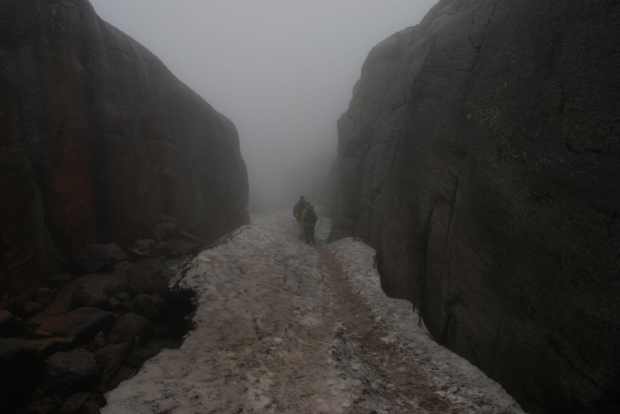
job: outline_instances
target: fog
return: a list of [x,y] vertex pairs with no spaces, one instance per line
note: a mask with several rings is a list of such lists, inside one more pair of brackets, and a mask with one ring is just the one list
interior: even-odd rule
[[99,16],[131,36],[155,53],[176,76],[199,94],[217,110],[231,119],[239,131],[242,155],[247,165],[250,184],[250,210],[263,211],[291,207],[302,193],[314,204],[326,204],[325,185],[336,151],[337,140],[336,121],[347,108],[353,86],[358,79],[363,62],[372,47],[393,33],[418,23],[437,0],[128,0],[90,0]]

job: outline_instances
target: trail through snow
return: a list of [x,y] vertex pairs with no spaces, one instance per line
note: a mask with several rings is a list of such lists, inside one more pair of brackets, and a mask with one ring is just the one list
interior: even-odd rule
[[145,364],[139,373],[106,395],[108,403],[101,413],[443,413],[523,413],[515,401],[498,385],[466,361],[433,342],[417,325],[417,318],[407,301],[388,299],[381,291],[379,277],[372,265],[374,251],[361,242],[349,239],[326,245],[330,222],[322,217],[317,227],[317,246],[308,246],[300,239],[289,212],[252,217],[252,225],[243,227],[225,242],[196,256],[178,275],[184,284],[197,291],[199,304],[194,321],[197,327],[187,338],[180,349],[163,351]]

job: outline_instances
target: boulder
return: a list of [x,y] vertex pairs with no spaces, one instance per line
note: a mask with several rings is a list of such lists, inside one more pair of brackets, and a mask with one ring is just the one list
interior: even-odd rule
[[138,370],[137,368],[127,366],[123,366],[117,373],[108,383],[106,389],[110,390],[118,387],[120,383],[130,378],[135,375]]
[[135,241],[130,249],[131,253],[132,253],[139,257],[147,257],[150,255],[151,251],[156,244],[156,241],[151,239],[141,239]]
[[73,310],[64,314],[49,319],[44,322],[38,327],[38,331],[42,334],[48,334],[51,336],[59,336],[67,338],[73,338],[77,344],[83,344],[89,341],[100,331],[105,331],[109,330],[116,320],[116,315],[96,308],[88,307]]
[[87,393],[77,393],[72,395],[66,400],[64,402],[58,410],[57,413],[60,414],[83,414],[83,410],[85,405],[88,401],[91,395]]
[[127,280],[130,292],[134,295],[147,294],[156,294],[165,298],[169,295],[169,282],[172,276],[170,271],[160,260],[147,259],[139,262],[133,267],[127,271]]
[[105,308],[109,307],[108,302],[108,297],[104,291],[99,286],[85,283],[76,286],[71,296],[71,308],[90,307],[94,307]]
[[[116,311],[121,310],[128,311],[132,310],[131,302],[132,304],[132,295],[127,292],[123,292],[109,299],[110,307]],[[118,313],[122,314],[123,312]]]
[[177,236],[179,232],[179,228],[177,223],[173,221],[163,220],[159,220],[154,226],[152,232],[153,236],[156,241],[162,241],[166,239],[173,238]]
[[59,352],[52,355],[44,361],[41,377],[41,384],[42,388],[51,393],[58,394],[65,398],[75,393],[92,391],[100,384],[100,378],[94,354],[80,348],[67,352]]
[[150,253],[150,257],[152,258],[165,260],[174,257],[175,255],[173,251],[169,245],[166,242],[162,241],[156,243],[153,247]]
[[119,319],[109,333],[107,343],[111,345],[126,343],[137,344],[142,343],[151,339],[153,332],[150,322],[146,318],[134,313],[128,312]]
[[93,244],[76,252],[72,259],[70,264],[72,265],[77,274],[87,274],[99,272],[111,268],[116,262],[115,258],[108,249],[108,247],[102,244]]
[[117,263],[122,262],[128,260],[128,256],[117,244],[111,243],[106,245],[106,250],[107,248],[108,252],[113,258],[116,264]]
[[95,354],[97,365],[102,377],[102,382],[104,386],[116,375],[125,362],[125,360],[130,350],[130,345],[129,341],[124,343],[108,345],[97,351]]
[[41,304],[37,302],[31,301],[27,301],[23,303],[19,310],[18,314],[26,318],[38,313],[44,309],[44,305]]
[[126,365],[130,367],[138,368],[142,366],[144,362],[156,355],[158,353],[154,349],[146,347],[136,347],[131,351],[127,357],[126,361]]
[[166,300],[160,297],[142,294],[135,297],[131,305],[134,312],[142,316],[151,320],[157,319],[167,307],[167,303]]
[[38,303],[44,307],[49,305],[53,300],[55,296],[58,292],[58,289],[42,288],[38,288],[34,290],[34,293],[31,299],[35,302]]
[[105,335],[103,331],[101,331],[97,333],[97,335],[86,345],[86,349],[94,353],[95,352],[100,349],[104,347],[106,342]]
[[133,267],[133,263],[132,263],[128,261],[122,261],[115,264],[112,269],[112,272],[118,274],[122,274],[122,275],[126,274],[127,270],[132,267]]
[[62,274],[58,274],[50,276],[49,282],[51,287],[54,288],[62,288],[64,287],[72,281],[75,277],[74,275],[66,273],[60,273]]
[[468,359],[505,387],[529,413],[566,413],[599,412],[618,403],[620,326],[619,215],[620,150],[618,108],[620,98],[619,3],[611,1],[587,2],[573,0],[558,2],[527,0],[517,2],[440,0],[420,24],[397,33],[377,45],[368,55],[347,112],[338,121],[339,139],[336,194],[332,203],[335,228],[343,234],[352,232],[377,249],[377,265],[386,294],[412,301],[433,337],[443,345]]
[[61,350],[65,350],[72,346],[75,338],[68,337],[54,336],[51,333],[47,332],[45,337],[36,337],[35,335],[21,336],[6,338],[7,343],[11,343],[24,349],[35,359],[39,361],[46,358],[52,354]]
[[[93,408],[88,406],[92,405],[91,404],[96,406],[97,411],[93,411],[96,414],[98,414],[99,410],[98,412],[99,407],[104,407],[107,405],[107,401],[105,397],[102,393],[101,389],[99,389],[97,393],[92,394],[89,403],[88,402],[86,406],[88,410],[92,410]],[[87,412],[91,412],[92,411],[87,411]]]
[[78,414],[100,414],[101,412],[98,405],[93,402],[86,402],[82,408],[81,407],[81,412]]
[[72,309],[83,307],[94,307],[101,306],[108,307],[108,299],[127,290],[128,288],[126,276],[118,273],[102,273],[81,276],[75,279],[61,289],[55,296],[52,302],[44,310],[28,319],[29,324],[38,324],[52,317],[67,313]]

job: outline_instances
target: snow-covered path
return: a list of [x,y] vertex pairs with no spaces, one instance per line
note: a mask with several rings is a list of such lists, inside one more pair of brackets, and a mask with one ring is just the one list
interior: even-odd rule
[[106,395],[108,402],[102,413],[456,413],[522,413],[517,404],[495,383],[464,360],[434,343],[417,326],[417,319],[408,302],[386,298],[380,288],[378,276],[372,266],[373,250],[358,241],[347,239],[328,245],[324,244],[329,229],[327,220],[321,218],[317,230],[317,246],[309,246],[299,240],[289,212],[253,217],[253,224],[242,228],[228,241],[200,254],[185,268],[183,282],[198,292],[199,304],[195,318],[197,329],[189,335],[180,349],[164,351],[146,363],[138,374]]

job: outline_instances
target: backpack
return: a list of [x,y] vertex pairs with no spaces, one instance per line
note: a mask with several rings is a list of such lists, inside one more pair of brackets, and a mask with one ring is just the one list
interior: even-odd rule
[[307,224],[312,225],[316,224],[318,217],[315,211],[312,207],[308,207],[306,212],[305,221]]

